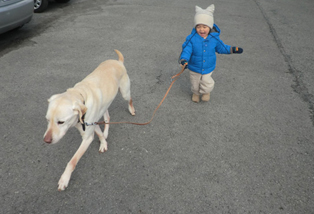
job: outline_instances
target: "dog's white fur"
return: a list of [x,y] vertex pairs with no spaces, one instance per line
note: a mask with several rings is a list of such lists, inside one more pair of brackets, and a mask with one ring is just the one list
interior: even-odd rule
[[100,142],[99,152],[103,152],[107,151],[107,143],[106,139],[108,135],[109,125],[108,123],[105,127],[104,132],[102,132],[99,126],[86,126],[86,130],[83,131],[82,126],[83,120],[82,118],[85,113],[85,121],[89,123],[98,121],[103,116],[105,121],[109,122],[110,120],[108,108],[114,99],[119,89],[124,99],[128,101],[128,106],[129,112],[133,115],[135,115],[135,110],[133,106],[130,91],[130,81],[126,70],[123,64],[124,58],[122,54],[117,50],[115,50],[119,57],[119,61],[115,60],[108,60],[103,62],[90,74],[80,82],[76,84],[73,88],[69,88],[65,93],[53,95],[48,101],[49,103],[46,117],[48,121],[48,126],[44,136],[44,142],[51,144],[56,143],[65,135],[69,128],[75,126],[79,131],[82,137],[82,142],[79,148],[67,165],[58,183],[58,190],[64,190],[68,185],[71,175],[80,159],[87,149],[94,138],[94,132],[98,135]]

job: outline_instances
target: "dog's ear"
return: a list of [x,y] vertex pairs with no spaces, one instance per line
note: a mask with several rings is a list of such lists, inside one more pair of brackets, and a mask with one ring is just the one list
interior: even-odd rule
[[60,96],[62,94],[57,94],[53,95],[48,99],[48,103]]
[[73,107],[73,111],[77,113],[78,115],[79,113],[79,119],[82,124],[84,123],[83,119],[82,119],[85,114],[87,110],[87,107],[82,103],[75,102]]

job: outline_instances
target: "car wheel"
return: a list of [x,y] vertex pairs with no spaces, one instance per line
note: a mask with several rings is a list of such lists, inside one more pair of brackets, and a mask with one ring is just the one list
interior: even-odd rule
[[55,2],[60,3],[66,3],[70,1],[71,0],[55,0]]
[[40,13],[44,11],[48,6],[48,0],[34,0],[34,12],[36,13]]

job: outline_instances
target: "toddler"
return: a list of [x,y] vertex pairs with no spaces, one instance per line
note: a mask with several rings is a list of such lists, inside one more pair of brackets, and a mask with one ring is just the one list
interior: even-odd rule
[[200,102],[200,94],[202,101],[209,101],[210,97],[210,93],[214,87],[214,81],[211,76],[216,65],[216,52],[220,54],[229,54],[236,53],[240,54],[243,52],[243,48],[234,47],[224,44],[222,40],[219,39],[220,30],[214,22],[213,14],[215,8],[213,4],[206,8],[205,10],[197,6],[195,7],[196,13],[194,19],[194,27],[190,35],[186,39],[182,46],[182,52],[180,56],[180,60],[181,66],[186,66],[190,71],[191,90],[193,94],[192,97],[192,101],[196,102]]

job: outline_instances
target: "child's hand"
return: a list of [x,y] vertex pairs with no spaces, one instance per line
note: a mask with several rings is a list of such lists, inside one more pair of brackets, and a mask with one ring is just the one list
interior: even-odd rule
[[243,51],[243,49],[238,47],[232,47],[232,52],[237,54],[241,54]]
[[188,64],[187,60],[183,59],[179,62],[181,63],[181,67],[185,66],[185,70],[186,69]]

